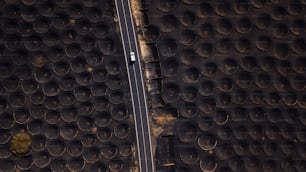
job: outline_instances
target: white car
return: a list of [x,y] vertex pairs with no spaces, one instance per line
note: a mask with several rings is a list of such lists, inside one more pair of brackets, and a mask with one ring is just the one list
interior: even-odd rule
[[134,52],[130,52],[130,60],[131,62],[135,62],[136,61],[136,57]]

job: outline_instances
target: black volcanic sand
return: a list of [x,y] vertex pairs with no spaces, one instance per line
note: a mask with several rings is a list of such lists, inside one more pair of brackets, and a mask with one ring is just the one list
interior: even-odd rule
[[[164,163],[176,161],[173,171],[215,171],[222,172],[228,171],[251,172],[294,171],[302,172],[306,171],[306,152],[305,145],[306,117],[305,113],[306,103],[305,89],[306,83],[306,55],[305,22],[304,18],[306,2],[301,0],[230,0],[226,1],[218,0],[214,1],[192,0],[147,0],[145,12],[150,20],[148,26],[144,26],[145,40],[149,47],[156,45],[160,62],[161,74],[159,84],[157,78],[148,82],[154,87],[155,91],[150,90],[154,96],[159,98],[160,102],[156,99],[153,107],[171,109],[178,112],[178,118],[175,122],[173,130],[174,145],[158,141],[156,158],[159,171],[167,171],[172,167],[161,167]],[[167,148],[158,148],[173,146],[174,155],[170,155]],[[10,73],[9,68],[3,75]],[[160,135],[168,135],[167,132]],[[160,87],[160,91],[155,90]]]
[[[23,0],[0,2],[0,84],[0,171],[12,172],[17,171],[112,171],[129,170],[133,169],[132,147],[135,143],[134,130],[131,113],[131,106],[129,100],[129,91],[123,53],[119,33],[115,31],[116,24],[114,20],[115,9],[113,1],[104,0],[94,1],[50,1],[46,2]],[[16,156],[11,153],[9,146],[12,136],[21,130],[25,130],[33,138],[30,152],[23,156]]]

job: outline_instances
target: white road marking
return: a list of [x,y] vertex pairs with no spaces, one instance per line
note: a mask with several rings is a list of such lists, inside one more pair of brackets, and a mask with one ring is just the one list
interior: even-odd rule
[[[136,91],[138,99],[138,105],[140,113],[139,115],[140,115],[141,126],[142,132],[143,133],[142,137],[144,148],[146,147],[146,141],[144,135],[145,134],[144,131],[143,124],[142,115],[141,111],[142,112],[140,101],[140,97],[139,92],[137,81],[135,66],[133,65],[132,67],[134,71],[135,83],[136,87]],[[123,14],[127,32],[129,33],[129,29],[127,23],[125,12]],[[131,40],[131,39],[129,35],[130,34],[127,34],[128,38],[129,42],[128,40],[129,47],[132,51],[131,42],[130,44]],[[145,161],[145,166],[147,172],[148,170],[148,166],[147,161]],[[143,158],[148,159],[147,157],[147,153],[148,152],[144,151],[144,155],[145,157]],[[124,10],[125,7],[123,3],[121,3]],[[138,62],[139,64],[139,57],[137,53]],[[129,7],[128,7],[129,9],[131,8]],[[137,114],[134,115],[137,116]],[[137,45],[136,43],[135,45]]]
[[[142,72],[140,70],[141,84],[144,97],[145,107],[145,114],[147,117],[147,131],[149,138],[149,145],[151,156],[152,172],[154,172],[154,165],[152,152],[151,139],[148,116],[148,111],[146,99],[146,93],[144,87]],[[140,118],[141,124],[143,123],[142,114],[142,110],[140,100],[140,96],[137,81],[135,66],[133,66],[135,81],[136,89],[138,100],[139,100],[138,105],[140,112]],[[116,7],[118,15],[119,24],[120,30],[122,37],[122,43],[124,44],[123,33],[122,31],[119,12],[117,0],[115,0]],[[135,104],[132,94],[131,96],[133,105],[134,119],[136,130],[136,135],[138,136],[137,126],[137,122],[136,118],[137,116],[135,113]],[[142,124],[141,126],[142,132],[143,133],[142,138],[144,146],[144,154],[146,159],[147,159],[146,145],[147,143],[144,136],[144,129]],[[133,36],[136,38],[136,35],[134,26],[133,19],[130,6],[130,2],[128,1],[129,6],[128,7],[130,14],[132,25]],[[137,54],[138,62],[139,69],[141,70],[141,67],[140,62],[138,45],[135,38],[135,45]],[[130,58],[125,58],[127,70],[128,70],[128,75],[129,81],[131,81],[128,63],[129,59]],[[141,158],[140,153],[139,140],[137,136],[138,157]],[[125,12],[123,14],[126,27],[126,29],[129,33],[129,29],[127,25],[126,17]],[[128,41],[129,47],[132,51],[130,41],[131,43],[129,34],[127,34],[129,42]],[[133,93],[131,82],[129,82],[131,94]],[[146,172],[148,172],[148,166],[147,161],[145,161],[146,168]],[[127,53],[124,45],[123,46],[126,57],[127,57]],[[142,169],[141,162],[140,158],[139,161],[140,169]],[[124,9],[125,7],[121,0],[121,4]]]
[[[135,113],[134,100],[132,95],[133,91],[131,84],[131,80],[130,76],[128,62],[129,64],[129,59],[127,57],[125,46],[123,45],[124,53],[126,54],[124,54],[126,58],[125,59],[127,71],[129,82],[128,81],[130,88],[130,92],[132,104],[133,104],[132,108],[133,114],[136,114]],[[122,37],[121,35],[122,41],[122,45],[123,43],[124,45],[123,32],[122,34],[121,23],[119,18],[120,14],[119,16],[119,11],[118,7],[117,0],[115,0],[115,1],[117,12],[120,30]],[[135,116],[136,115],[134,115],[134,119],[136,134],[136,142],[138,150],[139,150],[139,141],[138,137],[137,122]],[[138,154],[138,158],[140,158],[140,152],[138,151],[137,150]],[[140,170],[142,167],[141,162],[140,164],[139,162]]]
[[[141,124],[143,124],[142,114],[142,110],[141,106],[140,101],[139,101],[138,106],[140,110],[140,118]],[[146,147],[146,143],[144,135],[145,134],[144,131],[143,125],[142,125],[141,125],[143,136],[143,138],[142,136],[144,142],[143,145],[144,143],[144,148]],[[144,151],[145,155],[146,171],[148,171],[147,156],[146,151]],[[137,87],[136,88],[138,100],[139,100],[140,100],[139,89],[138,90],[138,86],[136,83]],[[133,65],[133,69],[136,75],[136,71],[134,66]],[[134,80],[135,78],[135,82],[137,82],[137,78],[135,76]]]
[[[147,130],[149,135],[150,144],[149,142],[150,148],[152,148],[151,141],[151,133],[149,125],[150,124],[149,121],[149,116],[147,104],[146,97],[146,92],[144,88],[145,87],[143,81],[144,81],[143,79],[142,70],[140,73],[142,86],[144,95],[145,107],[145,109],[147,117],[147,125],[148,123],[147,128],[148,126]],[[139,54],[139,49],[137,45],[138,45],[136,41],[136,40],[135,38],[136,51],[137,56],[139,61],[138,60],[139,69],[142,69],[140,63],[141,62],[139,57],[141,56],[139,56],[140,52]],[[131,19],[133,31],[134,37],[137,38],[136,36],[134,24],[133,18],[131,15],[132,21]],[[131,9],[130,1],[128,0],[130,14],[132,14]],[[151,153],[151,158],[152,162],[150,163],[154,164],[153,159],[153,154]],[[153,169],[152,170],[154,171],[154,165],[152,167]],[[153,150],[150,151],[152,152]]]

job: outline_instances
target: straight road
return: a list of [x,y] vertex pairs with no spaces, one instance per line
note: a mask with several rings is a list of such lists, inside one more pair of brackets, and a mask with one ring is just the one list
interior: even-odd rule
[[[146,97],[142,74],[142,70],[140,62],[139,54],[139,50],[137,42],[137,38],[135,32],[134,24],[132,15],[129,0],[115,0],[121,35],[125,58],[128,76],[130,87],[131,96],[133,107],[135,127],[136,133],[138,153],[139,166],[140,172],[154,172],[154,164],[152,151],[150,129],[149,124],[147,103],[146,102]],[[130,63],[130,52],[135,52],[136,60],[134,63]]]

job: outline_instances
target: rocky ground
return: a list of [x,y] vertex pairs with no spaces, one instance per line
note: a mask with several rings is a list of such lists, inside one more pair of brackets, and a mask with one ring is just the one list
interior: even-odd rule
[[[144,59],[147,73],[148,92],[151,104],[152,120],[155,128],[161,127],[157,140],[156,159],[157,170],[163,172],[170,171],[215,171],[222,172],[229,171],[248,172],[295,171],[302,172],[306,171],[306,98],[305,91],[306,81],[305,77],[306,67],[305,19],[304,18],[306,1],[292,0],[230,0],[226,1],[198,0],[148,0],[142,1],[143,19],[144,23],[142,36],[152,54],[151,58]],[[172,120],[160,121],[165,115]]]
[[[0,171],[6,172],[19,171],[133,171],[135,164],[132,151],[135,143],[135,137],[131,109],[129,90],[120,36],[115,19],[114,1],[103,0],[65,1],[67,0],[46,1],[18,0],[0,1],[0,84]],[[20,144],[23,140],[25,144]]]

